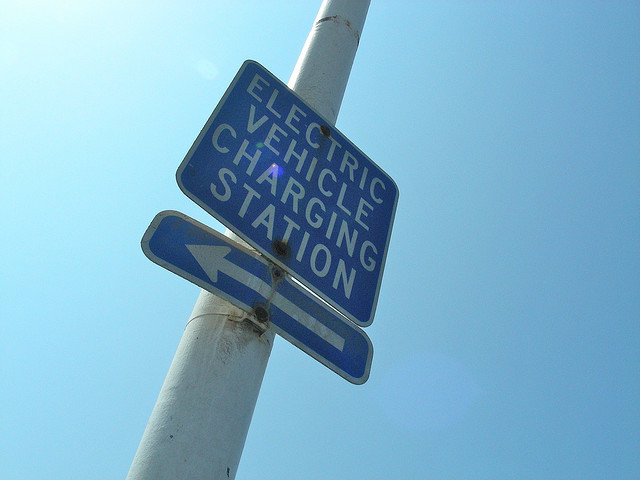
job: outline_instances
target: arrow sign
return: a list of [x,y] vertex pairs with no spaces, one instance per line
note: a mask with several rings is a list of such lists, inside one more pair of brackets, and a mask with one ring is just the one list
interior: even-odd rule
[[150,260],[201,287],[225,299],[249,313],[262,305],[269,313],[269,323],[274,331],[305,352],[352,383],[361,384],[368,380],[373,351],[371,341],[362,330],[328,309],[324,304],[295,283],[277,267],[256,253],[245,248],[219,233],[179,212],[166,211],[158,214],[145,233],[141,242],[144,253]]
[[362,326],[370,326],[374,317],[398,199],[398,189],[393,179],[329,122],[324,119],[283,83],[258,63],[247,60],[241,68],[179,167],[176,176],[179,187],[185,194],[272,262],[278,265],[356,324]]
[[[311,317],[297,306],[279,293],[273,291],[273,285],[239,267],[225,258],[232,251],[232,247],[228,246],[200,245],[185,245],[208,276],[213,284],[218,284],[218,271],[238,282],[248,286],[252,290],[258,293],[264,298],[270,298],[270,305],[276,307],[290,317],[296,320],[311,331],[320,336],[334,347],[342,351],[345,343],[344,339]],[[236,305],[242,308],[246,310],[245,306]]]

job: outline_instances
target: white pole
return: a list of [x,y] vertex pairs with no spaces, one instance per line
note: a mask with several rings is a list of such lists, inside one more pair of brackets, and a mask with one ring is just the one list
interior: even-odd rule
[[335,123],[336,121],[364,24],[370,0],[325,0],[320,8],[291,76],[288,85],[309,104],[329,121]]
[[[271,329],[260,335],[250,324],[241,322],[247,315],[229,303],[203,290],[197,300],[145,430],[128,475],[127,480],[147,480],[234,479],[274,339]],[[368,8],[370,0],[324,0],[290,79],[289,86],[331,122],[335,123]],[[230,231],[226,235],[237,239]]]

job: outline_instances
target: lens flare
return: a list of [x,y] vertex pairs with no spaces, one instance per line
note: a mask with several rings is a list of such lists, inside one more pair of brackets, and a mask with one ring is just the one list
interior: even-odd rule
[[269,170],[270,172],[274,178],[278,178],[283,172],[284,171],[282,167],[279,166],[275,163],[274,163],[270,166]]

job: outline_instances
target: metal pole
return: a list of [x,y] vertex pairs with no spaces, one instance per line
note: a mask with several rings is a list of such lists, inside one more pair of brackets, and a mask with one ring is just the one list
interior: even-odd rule
[[[127,480],[207,479],[220,480],[235,478],[242,451],[274,339],[271,329],[261,335],[252,326],[242,322],[246,314],[227,302],[203,290],[196,302],[132,463]],[[331,122],[335,123],[368,9],[369,0],[324,0],[289,81],[289,86]],[[227,230],[226,235],[238,240],[236,236]]]
[[318,112],[332,123],[336,121],[364,24],[370,0],[325,0],[320,8],[288,83],[290,87]]

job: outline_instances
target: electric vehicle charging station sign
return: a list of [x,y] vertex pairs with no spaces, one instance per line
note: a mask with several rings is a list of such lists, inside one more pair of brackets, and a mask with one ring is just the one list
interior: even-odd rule
[[176,174],[178,185],[185,194],[249,244],[356,324],[367,327],[373,321],[398,199],[398,188],[391,178],[332,125],[324,119],[283,83],[255,61],[245,61],[181,164]]

